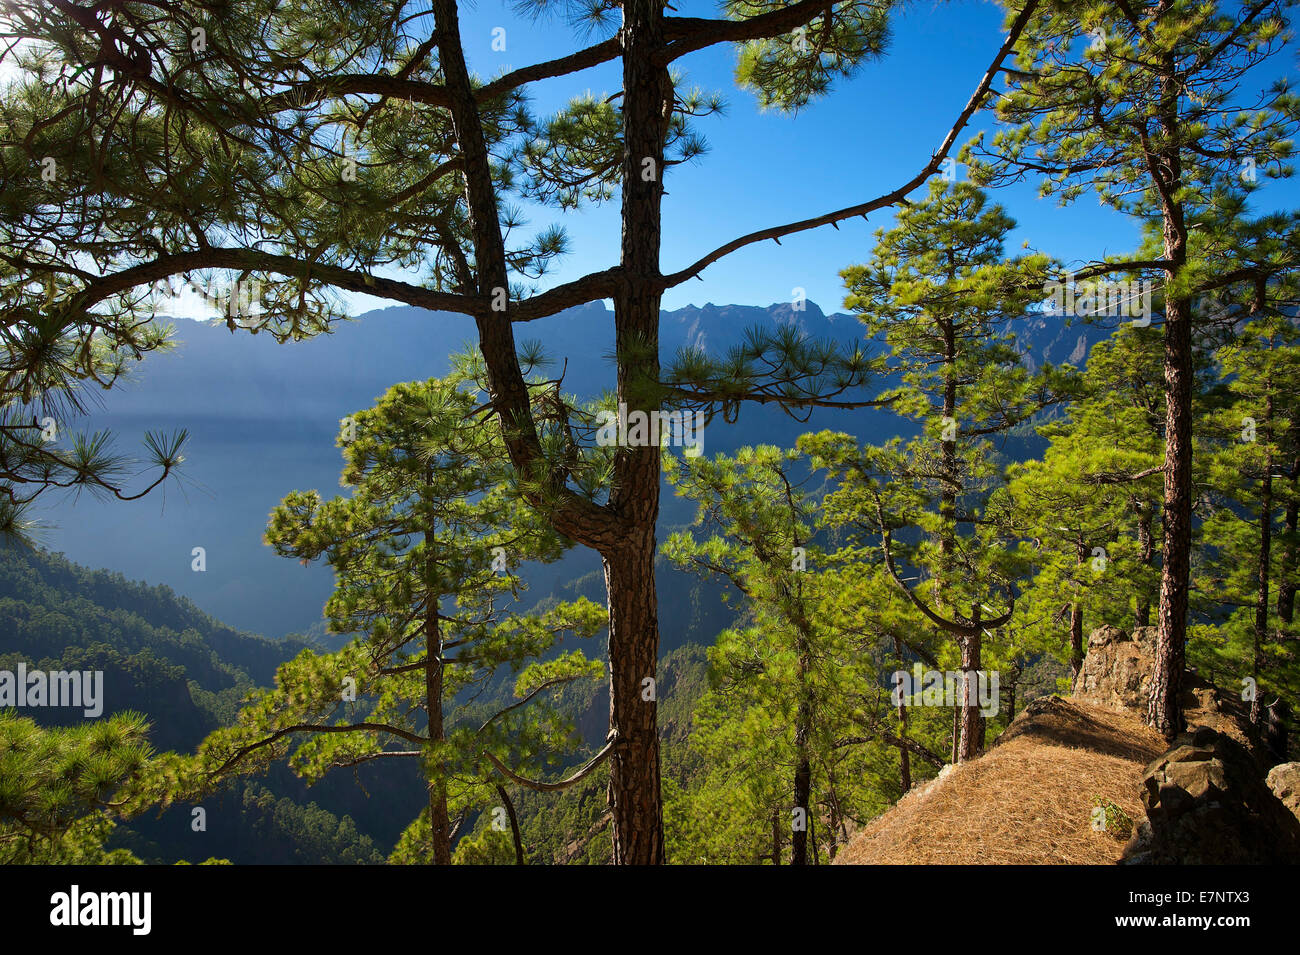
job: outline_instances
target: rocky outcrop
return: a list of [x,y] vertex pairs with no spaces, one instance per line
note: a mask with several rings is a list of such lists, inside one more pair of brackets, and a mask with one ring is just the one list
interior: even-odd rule
[[1094,631],[1089,637],[1088,650],[1074,685],[1073,696],[1113,708],[1140,708],[1145,707],[1153,665],[1153,656],[1157,630],[1153,627],[1137,628],[1130,634],[1110,625]]
[[1139,823],[1124,851],[1124,864],[1293,864],[1300,861],[1300,822],[1265,783],[1255,755],[1231,736],[1202,725],[1176,739],[1173,746],[1149,765],[1143,779],[1142,799],[1147,818]]
[[1266,781],[1269,788],[1278,799],[1300,820],[1300,762],[1290,762],[1276,765],[1269,771]]
[[[1130,633],[1111,626],[1103,626],[1089,635],[1087,652],[1073,688],[1072,698],[1118,710],[1146,713],[1158,629],[1154,627],[1136,628]],[[1193,669],[1188,669],[1183,676],[1181,703],[1188,730],[1204,725],[1225,734],[1247,747],[1260,763],[1261,771],[1273,762],[1258,736],[1249,730],[1246,705],[1235,699],[1223,696]]]
[[[1271,760],[1249,725],[1244,707],[1234,698],[1225,697],[1191,670],[1184,675],[1182,706],[1189,729],[1144,770],[1141,799],[1147,818],[1139,820],[1122,859],[1126,864],[1222,864],[1275,862],[1300,863],[1300,819],[1265,780],[1265,771]],[[1155,627],[1137,628],[1131,634],[1114,627],[1103,627],[1090,634],[1087,653],[1074,685],[1074,699],[1140,715],[1146,710],[1157,635]],[[1278,786],[1295,795],[1298,775],[1278,774]]]

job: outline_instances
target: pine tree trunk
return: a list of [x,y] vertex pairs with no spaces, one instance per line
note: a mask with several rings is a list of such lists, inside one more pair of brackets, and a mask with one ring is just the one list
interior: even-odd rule
[[[1154,556],[1154,546],[1152,534],[1152,508],[1140,502],[1134,502],[1139,514],[1137,529],[1139,548],[1139,559],[1143,567],[1152,567]],[[1151,606],[1148,593],[1144,589],[1138,593],[1135,617],[1135,627],[1149,627]]]
[[808,685],[811,660],[811,652],[807,635],[801,633],[798,646],[798,684],[800,688],[800,700],[794,716],[794,792],[794,808],[803,810],[803,825],[790,832],[790,865],[807,865],[809,858],[806,851],[809,844],[809,830],[813,824],[813,809],[809,804],[813,787],[813,762],[809,754],[810,739],[813,734],[813,703]]
[[[910,767],[910,755],[906,745],[908,724],[907,701],[904,697],[900,702],[898,708],[898,714],[900,721],[900,739],[898,747],[900,760],[900,781],[901,793],[906,794],[912,787]],[[900,639],[895,635],[894,640],[895,651],[898,656],[900,669],[903,665],[902,648]]]
[[1083,621],[1083,615],[1081,603],[1077,600],[1071,605],[1070,628],[1071,652],[1071,682],[1076,681],[1081,670],[1084,658]]
[[[1081,601],[1076,598],[1071,605],[1070,626],[1071,662],[1071,680],[1072,684],[1077,680],[1082,667],[1084,657],[1083,638],[1083,613]],[[1086,549],[1084,544],[1080,543],[1076,545],[1076,562],[1080,575],[1085,562]]]
[[657,602],[654,575],[655,540],[652,522],[631,534],[626,547],[604,557],[605,578],[610,604],[609,657],[611,668],[610,726],[617,739],[610,757],[609,803],[613,817],[614,863],[619,864],[662,864],[665,860],[660,785],[660,770],[655,681],[658,645]]
[[[811,765],[806,753],[806,737],[803,742],[803,751],[797,760],[794,778],[794,795],[795,809],[803,809],[801,825],[793,829],[791,841],[792,852],[791,865],[808,865],[808,839],[811,822],[811,809],[809,805],[811,782]],[[795,745],[799,748],[800,742],[797,736]]]
[[984,721],[980,712],[978,699],[970,699],[971,684],[967,674],[977,674],[981,665],[981,634],[979,628],[979,611],[977,605],[974,612],[974,632],[961,638],[961,667],[963,699],[961,703],[961,728],[958,761],[965,761],[978,755],[983,748]]
[[827,767],[827,789],[829,800],[831,833],[828,843],[828,857],[833,863],[841,843],[847,841],[847,834],[844,822],[844,818],[840,803],[837,784],[833,765]]
[[900,787],[903,794],[909,792],[912,787],[912,780],[910,768],[910,755],[906,745],[907,723],[907,708],[905,704],[899,704],[899,715],[901,723],[901,732],[902,736],[898,747],[900,758]]
[[[435,746],[441,744],[445,738],[442,703],[443,670],[441,636],[435,601],[426,615],[426,639],[425,692],[429,739]],[[431,842],[434,865],[451,865],[450,835],[451,831],[447,798],[446,776],[440,768],[436,768],[428,786]]]
[[[1267,443],[1265,470],[1261,483],[1259,523],[1260,527],[1259,550],[1257,564],[1257,590],[1253,634],[1252,674],[1255,681],[1255,691],[1250,708],[1250,722],[1258,728],[1262,717],[1259,680],[1262,663],[1263,647],[1269,638],[1267,632],[1269,608],[1273,493],[1273,454],[1272,435],[1273,399],[1271,393],[1266,396],[1264,438]],[[1271,380],[1265,384],[1271,389]]]
[[[657,864],[664,861],[656,715],[653,684],[658,647],[657,614],[653,570],[659,487],[659,447],[623,448],[617,452],[609,501],[603,508],[569,492],[562,471],[547,466],[531,411],[529,392],[518,362],[508,304],[508,269],[489,154],[460,39],[456,0],[430,0],[435,20],[435,36],[456,139],[460,149],[478,292],[486,303],[507,296],[506,307],[475,315],[493,404],[511,460],[525,478],[544,484],[562,503],[547,512],[556,530],[601,552],[608,592],[611,712],[610,799],[615,863]],[[623,177],[621,287],[614,297],[619,399],[631,410],[657,411],[660,229],[664,143],[672,117],[673,91],[667,68],[653,63],[663,48],[663,8],[654,0],[630,0],[623,4]],[[550,497],[534,502],[549,507]]]
[[815,824],[815,820],[811,812],[808,816],[808,824],[809,838],[811,865],[819,865],[818,847]]
[[[624,523],[624,540],[602,552],[610,606],[611,730],[617,741],[611,756],[609,797],[613,818],[614,860],[616,864],[662,864],[665,860],[661,801],[657,705],[652,690],[658,655],[657,599],[654,578],[655,524],[659,510],[660,447],[621,448],[616,456],[610,506]],[[623,6],[623,117],[624,139],[621,258],[624,286],[614,298],[619,400],[631,411],[658,411],[661,210],[664,144],[673,108],[672,84],[667,69],[652,62],[663,47],[663,7],[655,0],[628,0]]]
[[771,818],[772,840],[772,853],[771,857],[774,865],[778,866],[781,864],[782,844],[782,827],[780,809],[773,808]]
[[[1192,418],[1193,368],[1192,307],[1190,298],[1177,294],[1166,296],[1163,337],[1166,402],[1166,438],[1162,524],[1163,544],[1158,633],[1146,721],[1171,741],[1183,728],[1181,701],[1189,596],[1192,501]],[[1179,148],[1179,77],[1173,55],[1165,55],[1161,63],[1159,121],[1164,141],[1173,145],[1148,158],[1155,161],[1157,188],[1161,195],[1167,289],[1178,283],[1186,261],[1187,235],[1182,202],[1178,195],[1182,187]],[[1161,0],[1157,15],[1164,16],[1170,9],[1169,0]]]
[[[941,433],[940,564],[936,590],[936,606],[943,607],[943,588],[951,568],[955,547],[956,525],[956,504],[958,488],[956,441],[947,438]],[[944,389],[941,424],[945,429],[955,424],[957,405],[956,339],[954,326],[948,321],[940,321],[944,342]]]
[[1185,646],[1189,596],[1192,494],[1191,477],[1192,439],[1192,358],[1190,309],[1187,301],[1166,301],[1165,370],[1167,400],[1165,474],[1163,506],[1163,556],[1159,604],[1159,627],[1147,720],[1170,741],[1182,730],[1181,691],[1185,662]]
[[[427,721],[427,735],[432,747],[440,748],[445,739],[443,709],[444,665],[438,594],[430,590],[426,595],[424,622],[425,648],[425,706]],[[435,865],[451,865],[451,827],[447,797],[446,772],[440,764],[429,769],[428,796],[431,848]],[[435,536],[431,526],[424,534],[424,570],[427,583],[438,579]],[[432,463],[426,466],[424,480],[427,487],[431,487],[434,480]],[[428,503],[433,491],[426,491],[423,496]]]
[[[955,440],[942,440],[941,445],[941,466],[943,480],[940,502],[941,535],[940,542],[940,570],[936,592],[936,606],[943,607],[943,584],[950,569],[955,549],[957,488],[958,484]],[[940,325],[944,341],[945,384],[942,411],[945,427],[955,422],[957,406],[956,343],[955,330],[951,322],[942,321]],[[975,741],[975,727],[972,720],[979,715],[969,707],[964,699],[955,702],[952,763],[957,763],[970,757]],[[963,681],[972,652],[977,667],[979,656],[979,635],[957,637],[961,649]]]
[[1284,625],[1293,623],[1297,588],[1297,572],[1299,564],[1297,525],[1300,518],[1300,489],[1297,485],[1297,479],[1300,475],[1300,454],[1292,463],[1290,471],[1290,484],[1283,521],[1283,545],[1279,557],[1279,567],[1277,605],[1277,615]]

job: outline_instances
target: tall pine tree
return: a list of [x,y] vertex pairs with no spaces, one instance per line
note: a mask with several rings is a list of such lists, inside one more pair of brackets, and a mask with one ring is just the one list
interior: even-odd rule
[[[1285,0],[1241,4],[1178,0],[1087,4],[1052,2],[1038,5],[996,108],[999,119],[1013,126],[970,151],[973,177],[986,184],[1041,177],[1043,192],[1068,203],[1087,191],[1095,191],[1103,203],[1147,221],[1159,238],[1155,248],[1079,271],[1077,277],[1108,274],[1157,276],[1162,289],[1165,396],[1165,444],[1159,638],[1147,720],[1170,739],[1181,730],[1180,689],[1185,658],[1192,535],[1193,361],[1197,298],[1235,279],[1206,268],[1218,249],[1231,248],[1239,238],[1229,223],[1237,202],[1262,176],[1284,173],[1296,117],[1294,98],[1283,84],[1266,86],[1260,67],[1283,47],[1286,37]],[[1204,241],[1194,248],[1190,237],[1199,228]],[[1284,271],[1284,262],[1255,267]]]

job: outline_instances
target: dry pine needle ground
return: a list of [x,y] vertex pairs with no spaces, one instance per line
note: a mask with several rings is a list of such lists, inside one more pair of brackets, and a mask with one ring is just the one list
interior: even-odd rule
[[838,864],[1114,864],[1120,857],[1125,839],[1092,829],[1093,811],[1099,797],[1114,803],[1136,822],[1143,818],[1139,787],[1145,767],[1167,748],[1161,736],[1141,722],[1136,713],[1118,712],[1085,702],[1049,697],[1021,715],[986,754],[970,762],[949,768],[940,778],[916,788],[892,808],[868,824],[836,858]]

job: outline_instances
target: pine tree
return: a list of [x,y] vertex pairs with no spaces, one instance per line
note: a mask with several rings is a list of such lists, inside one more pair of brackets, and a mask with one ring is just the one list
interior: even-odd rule
[[[1259,67],[1282,48],[1286,38],[1285,0],[1239,5],[1186,0],[1153,0],[1149,2],[1045,3],[1033,14],[1015,69],[1006,73],[1009,89],[997,99],[997,116],[1013,128],[998,133],[986,150],[980,142],[966,154],[977,182],[1000,183],[1041,175],[1043,192],[1067,203],[1092,189],[1105,204],[1148,221],[1157,242],[1131,257],[1078,270],[1076,278],[1111,274],[1159,276],[1162,289],[1162,322],[1166,392],[1162,552],[1158,646],[1147,720],[1171,740],[1182,728],[1179,698],[1185,655],[1192,534],[1193,361],[1197,298],[1243,277],[1206,268],[1220,250],[1234,247],[1241,237],[1229,227],[1240,202],[1259,176],[1285,174],[1296,117],[1295,100],[1283,83],[1262,90],[1256,80]],[[1265,276],[1287,270],[1286,260],[1255,263],[1246,274]]]
[[863,567],[837,575],[814,538],[820,501],[805,488],[814,477],[801,453],[763,445],[709,458],[666,459],[666,474],[678,493],[698,503],[697,530],[675,532],[664,544],[665,557],[684,568],[729,584],[743,601],[737,624],[722,633],[709,653],[711,688],[695,709],[690,747],[704,756],[702,779],[682,796],[679,846],[690,860],[754,862],[756,844],[770,843],[770,852],[759,854],[780,865],[787,845],[790,865],[809,865],[833,857],[850,821],[862,823],[886,805],[873,782],[890,774],[894,746],[910,745],[898,736],[892,712],[880,713],[879,657],[867,651],[849,618],[834,609],[834,594]]
[[[660,0],[530,2],[538,13],[556,8],[600,38],[575,52],[482,81],[469,72],[456,1],[298,6],[263,0],[231,5],[202,1],[156,15],[118,4],[93,17],[74,4],[5,7],[5,35],[28,40],[20,92],[7,98],[0,170],[6,245],[18,250],[10,264],[26,282],[52,277],[67,288],[45,312],[57,327],[72,327],[104,302],[116,307],[152,283],[218,270],[258,289],[256,309],[230,317],[230,326],[292,338],[320,332],[337,314],[329,295],[339,289],[474,318],[496,420],[522,488],[559,533],[601,554],[609,596],[611,732],[618,744],[610,762],[615,860],[620,863],[664,862],[656,706],[639,692],[658,664],[658,627],[653,570],[660,476],[658,447],[619,448],[607,497],[597,500],[568,485],[566,462],[549,459],[518,356],[513,327],[589,301],[614,300],[617,401],[638,412],[674,411],[693,401],[732,417],[743,401],[772,402],[789,409],[857,405],[849,395],[871,372],[863,358],[772,335],[734,356],[660,366],[658,327],[661,296],[739,249],[898,205],[937,171],[988,91],[1030,14],[1020,14],[946,136],[905,181],[865,192],[863,202],[740,235],[672,272],[661,270],[662,202],[666,175],[703,148],[688,123],[714,110],[713,100],[681,90],[672,69],[685,55],[724,43],[739,45],[738,81],[769,105],[795,110],[883,53],[889,9],[871,0],[829,6],[816,0],[729,0],[718,18],[675,17]],[[561,229],[545,228],[518,242],[524,223],[510,202],[522,196],[571,205],[618,195],[622,206],[618,262],[539,293],[528,286],[567,245]],[[524,101],[529,84],[581,72],[617,62],[621,87],[599,104],[584,96],[545,125],[531,117]],[[101,267],[87,275],[77,256],[93,256]],[[55,177],[40,179],[43,158],[54,160]],[[396,267],[415,270],[418,277],[393,278]]]
[[[792,803],[782,799],[771,809],[790,819],[791,865],[805,865],[809,863],[808,830],[815,806],[811,805],[814,737],[825,731],[819,724],[824,707],[815,672],[826,669],[829,659],[815,623],[815,585],[807,570],[812,536],[810,507],[792,472],[794,455],[771,447],[741,449],[734,458],[688,459],[679,464],[671,457],[666,473],[678,493],[699,503],[698,523],[716,527],[714,535],[699,541],[687,532],[674,533],[664,545],[664,555],[679,565],[727,580],[746,597],[753,625],[722,634],[711,656],[713,665],[746,701],[735,705],[747,722],[754,720],[754,712],[766,712],[761,735],[782,750],[766,761],[791,764],[786,784],[774,786],[777,794],[791,793]],[[753,737],[744,748],[748,753],[765,747]],[[762,826],[770,814],[764,806],[756,821]],[[759,782],[770,784],[770,779],[756,773]],[[813,546],[810,558],[815,562],[819,551]]]
[[[1041,456],[1008,468],[1010,508],[1017,534],[1030,544],[1033,581],[1023,604],[1028,627],[1052,635],[1064,627],[1069,636],[1066,654],[1072,677],[1077,676],[1086,649],[1084,635],[1100,624],[1147,626],[1158,585],[1158,465],[1163,452],[1164,403],[1159,334],[1155,329],[1125,325],[1091,349],[1079,392],[1062,417],[1037,428],[1051,442]],[[1146,473],[1143,479],[1129,480],[1130,474]]]
[[107,851],[103,847],[115,824],[112,815],[124,786],[128,787],[146,770],[152,753],[147,743],[148,723],[138,714],[124,712],[107,719],[78,727],[44,728],[9,711],[0,711],[0,861],[7,864],[130,864],[140,861],[123,849]]
[[[456,374],[445,379],[395,385],[371,408],[343,419],[339,440],[345,461],[341,481],[352,493],[324,501],[316,491],[293,491],[271,514],[265,539],[279,554],[307,562],[323,558],[334,571],[337,587],[324,608],[332,632],[357,637],[335,654],[306,651],[278,669],[275,689],[259,693],[240,713],[234,727],[216,731],[205,741],[187,779],[202,782],[257,769],[286,755],[297,772],[312,780],[332,769],[395,757],[419,760],[428,783],[428,806],[403,837],[395,857],[448,864],[465,818],[485,806],[512,815],[513,807],[501,781],[554,789],[577,782],[609,755],[609,746],[564,783],[538,783],[518,771],[539,773],[569,756],[572,722],[546,702],[547,691],[574,680],[603,676],[603,665],[562,644],[569,637],[591,637],[603,627],[603,608],[583,598],[535,613],[520,612],[521,564],[557,559],[566,545],[510,485],[508,458],[496,430],[482,427],[474,389]],[[516,702],[492,713],[473,703],[481,690],[513,672]]]
[[1287,500],[1285,463],[1295,459],[1295,419],[1300,416],[1300,332],[1288,315],[1261,314],[1236,340],[1217,351],[1218,370],[1223,379],[1221,405],[1208,413],[1199,431],[1207,437],[1206,470],[1216,505],[1200,529],[1205,558],[1197,576],[1197,592],[1217,621],[1197,627],[1193,658],[1235,673],[1234,682],[1248,687],[1251,723],[1260,725],[1265,695],[1295,699],[1300,692],[1300,671],[1287,622],[1277,618],[1273,596],[1283,570],[1273,541]]
[[[893,410],[921,424],[922,435],[905,443],[899,438],[882,447],[859,449],[830,435],[806,436],[800,446],[824,463],[841,488],[828,498],[828,512],[842,514],[843,526],[869,527],[892,579],[927,622],[949,635],[959,649],[963,675],[981,671],[984,635],[1008,623],[1014,611],[1017,556],[997,530],[1005,523],[993,496],[1003,468],[992,442],[1069,395],[1074,376],[1049,366],[1031,375],[1015,349],[1013,328],[1039,294],[1049,263],[1041,254],[1005,259],[1003,242],[1015,223],[973,185],[935,182],[926,201],[902,210],[895,228],[881,232],[870,263],[843,271],[850,293],[845,302],[865,323],[868,336],[884,338],[888,368],[902,384],[890,394]],[[969,759],[983,748],[984,729],[977,701],[965,699],[954,739],[954,759]],[[903,580],[904,564],[920,569],[929,579],[924,587],[911,587]],[[915,546],[894,536],[908,526],[924,532]]]

